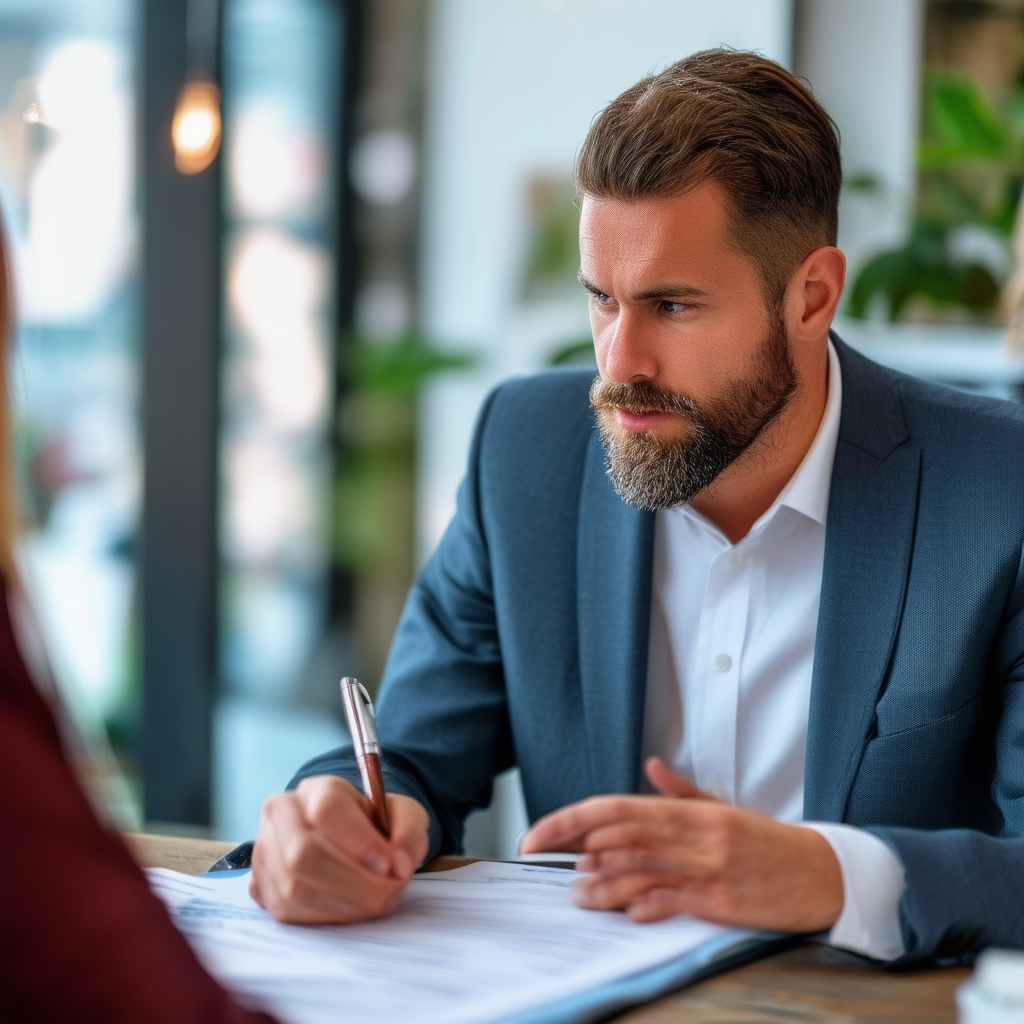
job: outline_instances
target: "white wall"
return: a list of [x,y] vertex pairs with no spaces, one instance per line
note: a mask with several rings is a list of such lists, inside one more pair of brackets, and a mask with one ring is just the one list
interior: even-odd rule
[[476,410],[488,389],[501,377],[538,368],[546,337],[553,332],[586,334],[586,306],[583,300],[525,315],[515,301],[522,250],[526,176],[532,173],[570,175],[574,156],[595,114],[637,79],[694,51],[722,44],[758,50],[787,64],[790,60],[791,0],[585,0],[435,0],[430,41],[424,175],[424,223],[421,282],[422,323],[427,333],[440,342],[480,351],[483,362],[478,371],[434,384],[421,404],[420,555],[433,549],[451,514]]

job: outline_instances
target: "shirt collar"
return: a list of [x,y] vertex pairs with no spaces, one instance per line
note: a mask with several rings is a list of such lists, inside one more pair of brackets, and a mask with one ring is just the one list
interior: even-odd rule
[[785,506],[821,524],[826,525],[832,470],[838,437],[842,399],[842,384],[839,360],[831,340],[828,340],[828,387],[825,409],[815,438],[796,471],[771,507],[758,522],[754,528],[771,518],[778,507]]

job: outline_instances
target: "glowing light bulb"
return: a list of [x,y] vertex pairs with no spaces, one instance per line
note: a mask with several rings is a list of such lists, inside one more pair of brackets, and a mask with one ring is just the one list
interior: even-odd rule
[[218,153],[221,136],[220,97],[219,88],[211,81],[198,79],[186,82],[179,93],[172,123],[172,139],[175,157],[175,166],[183,174],[197,174],[210,165]]

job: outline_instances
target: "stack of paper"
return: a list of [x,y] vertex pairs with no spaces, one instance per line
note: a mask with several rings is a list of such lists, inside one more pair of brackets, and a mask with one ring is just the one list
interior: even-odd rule
[[293,1024],[393,1024],[455,1024],[498,1021],[530,1022],[581,1021],[605,1015],[610,1008],[639,1001],[702,973],[716,960],[758,941],[756,933],[738,932],[685,917],[639,926],[622,913],[583,911],[571,903],[572,870],[480,861],[455,870],[417,875],[409,884],[401,911],[388,919],[354,925],[311,927],[280,925],[248,896],[248,873],[225,878],[187,876],[163,869],[150,869],[150,882],[208,969],[247,1004],[260,1006]]

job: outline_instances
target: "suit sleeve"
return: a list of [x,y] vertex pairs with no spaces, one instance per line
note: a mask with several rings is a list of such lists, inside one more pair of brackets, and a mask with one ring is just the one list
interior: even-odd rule
[[[454,517],[436,551],[412,587],[389,654],[377,708],[387,789],[417,799],[431,815],[428,858],[461,851],[464,818],[470,811],[490,804],[493,777],[514,764],[487,539],[481,513],[479,461],[496,392],[485,403],[474,435],[466,477],[460,489]],[[338,774],[359,787],[359,774],[350,748],[340,748],[306,763],[290,783],[290,788],[306,777],[322,774]]]
[[995,835],[967,829],[945,829],[932,832],[896,827],[872,828],[895,852],[905,866],[907,885],[899,908],[906,953],[895,964],[909,965],[935,959],[967,959],[989,946],[1024,949],[1024,553],[991,654],[991,677],[996,683],[995,695],[1001,706],[996,733],[992,796],[1003,818],[1003,828]]

